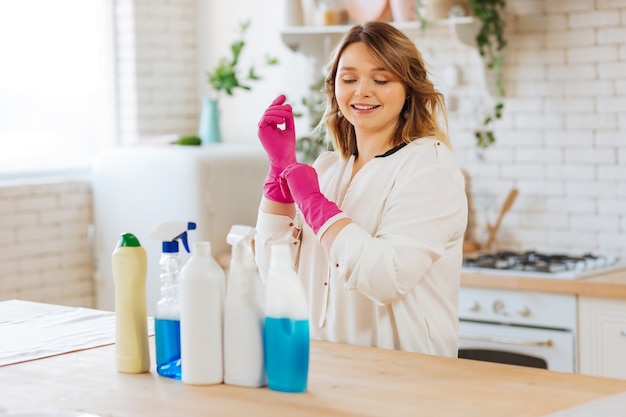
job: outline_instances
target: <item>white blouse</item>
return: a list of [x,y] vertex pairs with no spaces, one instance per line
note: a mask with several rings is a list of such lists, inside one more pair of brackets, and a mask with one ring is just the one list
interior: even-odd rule
[[353,221],[337,235],[331,249],[329,258],[312,229],[302,222],[300,214],[293,219],[260,211],[257,219],[256,258],[261,275],[265,279],[269,265],[269,250],[273,241],[288,240],[292,242],[296,268],[309,300],[311,338],[316,339],[456,357],[458,341],[458,296],[462,259],[462,242],[467,223],[468,209],[463,176],[450,149],[436,138],[421,138],[369,161],[350,181],[354,157],[344,160],[335,152],[324,153],[315,162],[321,190],[328,199],[335,202],[343,213],[328,221],[318,232],[318,237],[339,218],[348,217]]

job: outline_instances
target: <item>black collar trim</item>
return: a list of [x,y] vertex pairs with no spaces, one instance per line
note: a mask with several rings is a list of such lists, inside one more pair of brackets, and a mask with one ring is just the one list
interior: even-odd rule
[[391,149],[380,155],[377,155],[374,157],[379,158],[386,157],[395,153],[404,147],[409,143],[406,142],[404,142]]
[[[376,158],[379,158],[386,157],[395,153],[404,147],[409,144],[406,142],[404,142],[391,149],[380,155],[373,156]],[[356,157],[358,156],[358,149],[354,152],[353,156]]]

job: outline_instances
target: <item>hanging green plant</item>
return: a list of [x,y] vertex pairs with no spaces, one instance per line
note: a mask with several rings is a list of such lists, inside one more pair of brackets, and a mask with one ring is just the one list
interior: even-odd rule
[[493,130],[494,121],[501,118],[504,107],[503,99],[505,95],[504,83],[502,70],[504,62],[503,50],[507,44],[504,34],[505,24],[502,14],[506,6],[506,0],[470,0],[472,11],[476,18],[480,20],[482,24],[476,36],[478,50],[485,63],[487,70],[492,71],[495,77],[496,89],[495,105],[492,112],[483,119],[483,129],[475,132],[478,147],[487,148],[495,143],[495,136]]

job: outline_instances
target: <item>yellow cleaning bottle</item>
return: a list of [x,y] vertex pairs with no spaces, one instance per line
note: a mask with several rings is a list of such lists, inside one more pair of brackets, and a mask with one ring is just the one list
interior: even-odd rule
[[116,362],[118,371],[126,373],[142,373],[150,370],[150,357],[148,341],[146,300],[146,293],[147,255],[145,250],[140,244],[138,239],[131,233],[122,234],[119,242],[112,255],[112,269],[115,288],[116,338]]

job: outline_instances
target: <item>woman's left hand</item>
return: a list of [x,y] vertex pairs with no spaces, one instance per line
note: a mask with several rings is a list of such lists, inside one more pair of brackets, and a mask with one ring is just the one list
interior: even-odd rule
[[341,212],[341,211],[335,203],[327,199],[320,191],[317,174],[314,168],[308,165],[300,163],[295,163],[286,167],[280,176],[280,184],[282,192],[286,199],[292,198],[300,209],[306,222],[313,230],[316,235],[319,230],[328,220]]

